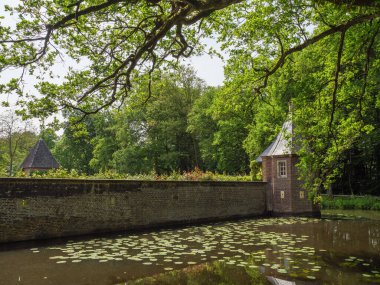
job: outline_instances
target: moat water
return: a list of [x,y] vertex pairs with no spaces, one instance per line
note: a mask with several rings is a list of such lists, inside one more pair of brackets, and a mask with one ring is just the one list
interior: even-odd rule
[[26,284],[30,285],[51,284],[73,284],[77,285],[92,284],[222,284],[268,284],[291,285],[344,284],[355,285],[380,284],[380,212],[336,211],[324,211],[322,219],[308,218],[279,218],[253,219],[139,233],[110,235],[38,242],[27,242],[4,245],[0,245],[0,284]]

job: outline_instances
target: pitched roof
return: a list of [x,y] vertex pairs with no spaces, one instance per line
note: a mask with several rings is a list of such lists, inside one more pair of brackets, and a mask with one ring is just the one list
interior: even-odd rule
[[256,161],[260,163],[262,162],[262,156],[267,156],[270,151],[272,148],[275,142],[274,140],[256,159]]
[[42,139],[39,139],[37,143],[35,145],[30,151],[28,155],[25,159],[21,165],[21,169],[38,168],[43,169],[58,168],[60,167],[59,163],[56,160],[51,153],[46,144]]
[[257,157],[256,162],[262,162],[262,156],[274,156],[290,154],[295,154],[299,150],[298,146],[294,144],[294,127],[292,121],[288,119],[283,125],[281,130],[274,141]]

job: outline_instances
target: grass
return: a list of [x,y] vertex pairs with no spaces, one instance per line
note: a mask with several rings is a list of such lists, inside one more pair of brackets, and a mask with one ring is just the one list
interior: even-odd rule
[[380,211],[380,197],[371,196],[357,197],[337,197],[333,198],[323,197],[321,207],[322,205],[322,209],[341,209],[350,210],[348,209],[355,210],[373,210]]

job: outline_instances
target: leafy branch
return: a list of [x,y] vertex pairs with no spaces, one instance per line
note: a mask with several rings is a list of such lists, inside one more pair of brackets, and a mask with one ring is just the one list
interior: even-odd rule
[[[262,81],[263,83],[254,89],[256,92],[260,93],[268,84],[269,77],[274,74],[277,70],[283,66],[287,58],[294,53],[298,52],[303,50],[309,46],[321,41],[323,39],[334,34],[339,33],[343,34],[350,28],[356,25],[364,23],[380,17],[380,12],[376,12],[371,14],[361,15],[354,18],[344,23],[330,28],[306,40],[301,44],[295,46],[286,50],[285,51],[280,38],[277,35],[276,37],[279,42],[281,54],[274,66],[269,69],[261,70],[266,73],[256,81]],[[344,43],[344,37],[343,40]]]

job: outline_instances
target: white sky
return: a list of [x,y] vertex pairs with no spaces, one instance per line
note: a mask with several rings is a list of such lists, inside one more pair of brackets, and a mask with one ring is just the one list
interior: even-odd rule
[[[206,81],[207,85],[214,86],[222,85],[224,78],[224,64],[222,60],[216,56],[212,57],[208,55],[203,55],[201,56],[193,57],[188,60],[189,64],[196,70],[199,77]],[[213,46],[215,50],[219,50],[217,43],[213,40],[210,39],[205,43],[209,46]],[[224,58],[226,56],[223,54]]]

